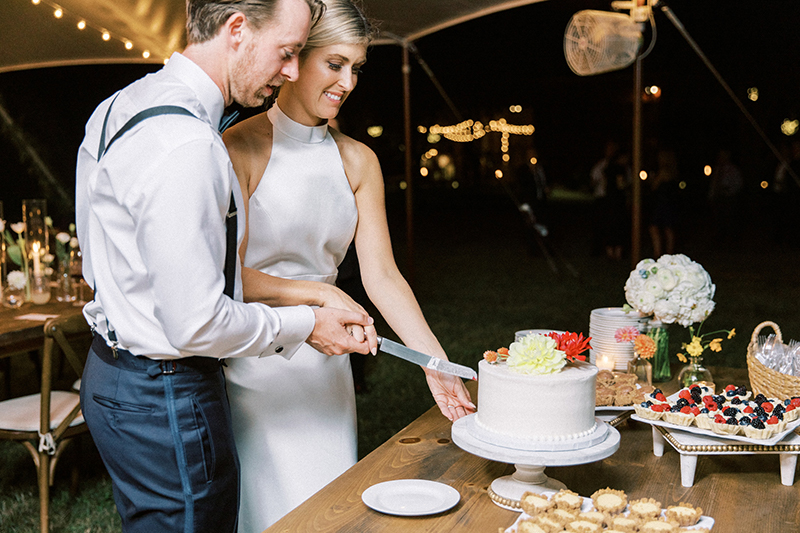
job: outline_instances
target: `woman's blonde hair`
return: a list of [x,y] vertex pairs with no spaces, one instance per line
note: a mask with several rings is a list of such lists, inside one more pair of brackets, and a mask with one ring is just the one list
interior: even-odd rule
[[325,5],[325,12],[313,26],[310,31],[306,44],[301,51],[301,56],[307,55],[311,50],[336,44],[361,44],[368,46],[376,36],[378,32],[377,25],[366,17],[360,5],[355,0],[322,0]]

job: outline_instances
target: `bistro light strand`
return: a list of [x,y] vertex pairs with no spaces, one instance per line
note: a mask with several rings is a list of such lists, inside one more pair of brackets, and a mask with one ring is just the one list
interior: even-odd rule
[[[73,13],[67,11],[61,6],[49,0],[31,0],[31,3],[35,6],[43,5],[48,7],[53,10],[53,17],[60,20],[72,16],[76,21],[76,28],[81,31],[90,28],[98,32],[103,41],[108,41],[115,40],[120,42],[126,50],[133,50],[134,46],[133,42],[129,39],[125,37],[113,34],[106,29],[91,23],[85,18]],[[142,57],[146,59],[151,56],[150,51],[146,50],[142,52]]]

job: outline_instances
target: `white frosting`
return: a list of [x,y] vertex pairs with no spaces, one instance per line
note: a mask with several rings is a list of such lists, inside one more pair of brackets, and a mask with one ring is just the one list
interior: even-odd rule
[[478,408],[475,424],[482,429],[516,439],[551,442],[566,441],[583,438],[597,430],[595,415],[595,387],[597,367],[585,362],[570,363],[558,373],[540,376],[525,375],[513,372],[504,364],[490,364],[484,360],[479,362],[478,397]]

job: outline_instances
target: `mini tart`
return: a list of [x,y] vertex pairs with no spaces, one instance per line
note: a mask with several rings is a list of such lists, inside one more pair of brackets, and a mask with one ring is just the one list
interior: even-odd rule
[[[535,519],[531,518],[520,520],[520,522],[517,525],[517,533],[548,533],[547,531],[541,528],[538,524]],[[500,531],[504,532],[505,530],[501,528]]]
[[784,419],[787,423],[796,420],[800,415],[800,410],[794,406],[790,404],[789,406],[786,406],[784,413]]
[[529,491],[526,491],[522,496],[520,500],[520,505],[525,513],[533,517],[542,514],[554,506],[554,503],[547,498],[547,496]]
[[661,520],[650,520],[643,523],[639,529],[639,533],[679,533],[678,526],[674,523]]
[[558,509],[563,509],[569,511],[579,512],[583,503],[583,498],[573,491],[566,489],[562,489],[551,496],[551,500]]
[[608,515],[600,511],[588,511],[579,513],[577,518],[579,521],[582,520],[593,522],[601,526],[605,525],[608,519]]
[[714,413],[702,413],[694,417],[696,418],[694,421],[697,427],[710,431],[714,422]]
[[577,519],[577,514],[568,510],[558,508],[547,510],[546,515],[552,519],[560,523],[563,527],[568,523],[573,521]]
[[629,517],[621,515],[616,516],[612,517],[609,526],[614,529],[621,531],[625,533],[636,533],[638,526],[638,520]]
[[588,520],[583,519],[579,519],[569,523],[566,526],[565,531],[569,533],[599,533],[603,530],[603,526]]
[[[648,407],[643,406],[640,402],[640,404],[635,404],[634,407],[635,413],[640,417],[647,420],[659,420],[662,418],[664,411],[658,409],[662,409],[659,405],[667,405],[665,404],[654,404]],[[653,410],[653,407],[656,407],[656,410]]]
[[690,426],[695,420],[695,416],[690,411],[689,413],[668,411],[664,413],[662,418],[667,422],[677,425],[684,426]]
[[643,498],[629,502],[630,518],[637,519],[637,518],[646,519],[654,519],[660,515],[662,510],[661,503],[651,498]]
[[669,521],[674,522],[683,527],[695,525],[699,520],[702,514],[702,509],[681,501],[677,506],[668,506],[665,513],[665,518]]
[[749,438],[762,440],[767,439],[771,437],[775,434],[775,426],[765,425],[764,428],[757,428],[750,425],[743,427],[743,432],[745,436]]
[[596,491],[591,497],[595,507],[598,511],[611,514],[611,515],[621,513],[627,507],[627,496],[623,491],[607,488]]
[[542,529],[547,533],[558,533],[563,531],[564,527],[561,523],[554,519],[548,514],[542,514],[535,517],[534,519],[541,529]]
[[722,435],[736,435],[741,433],[741,426],[737,425],[729,424],[722,422],[717,422],[712,420],[711,426],[711,430],[715,433]]

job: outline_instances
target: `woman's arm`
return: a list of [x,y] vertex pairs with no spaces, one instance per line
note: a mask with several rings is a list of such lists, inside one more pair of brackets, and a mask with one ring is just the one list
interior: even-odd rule
[[[397,268],[392,250],[385,209],[383,179],[378,159],[372,151],[364,145],[335,132],[335,137],[341,151],[346,173],[354,191],[359,216],[355,236],[355,243],[364,287],[370,299],[403,342],[410,348],[447,360],[446,354],[427,323],[412,290]],[[437,404],[444,415],[453,421],[475,410],[475,408],[460,378],[425,369],[428,383]]]

